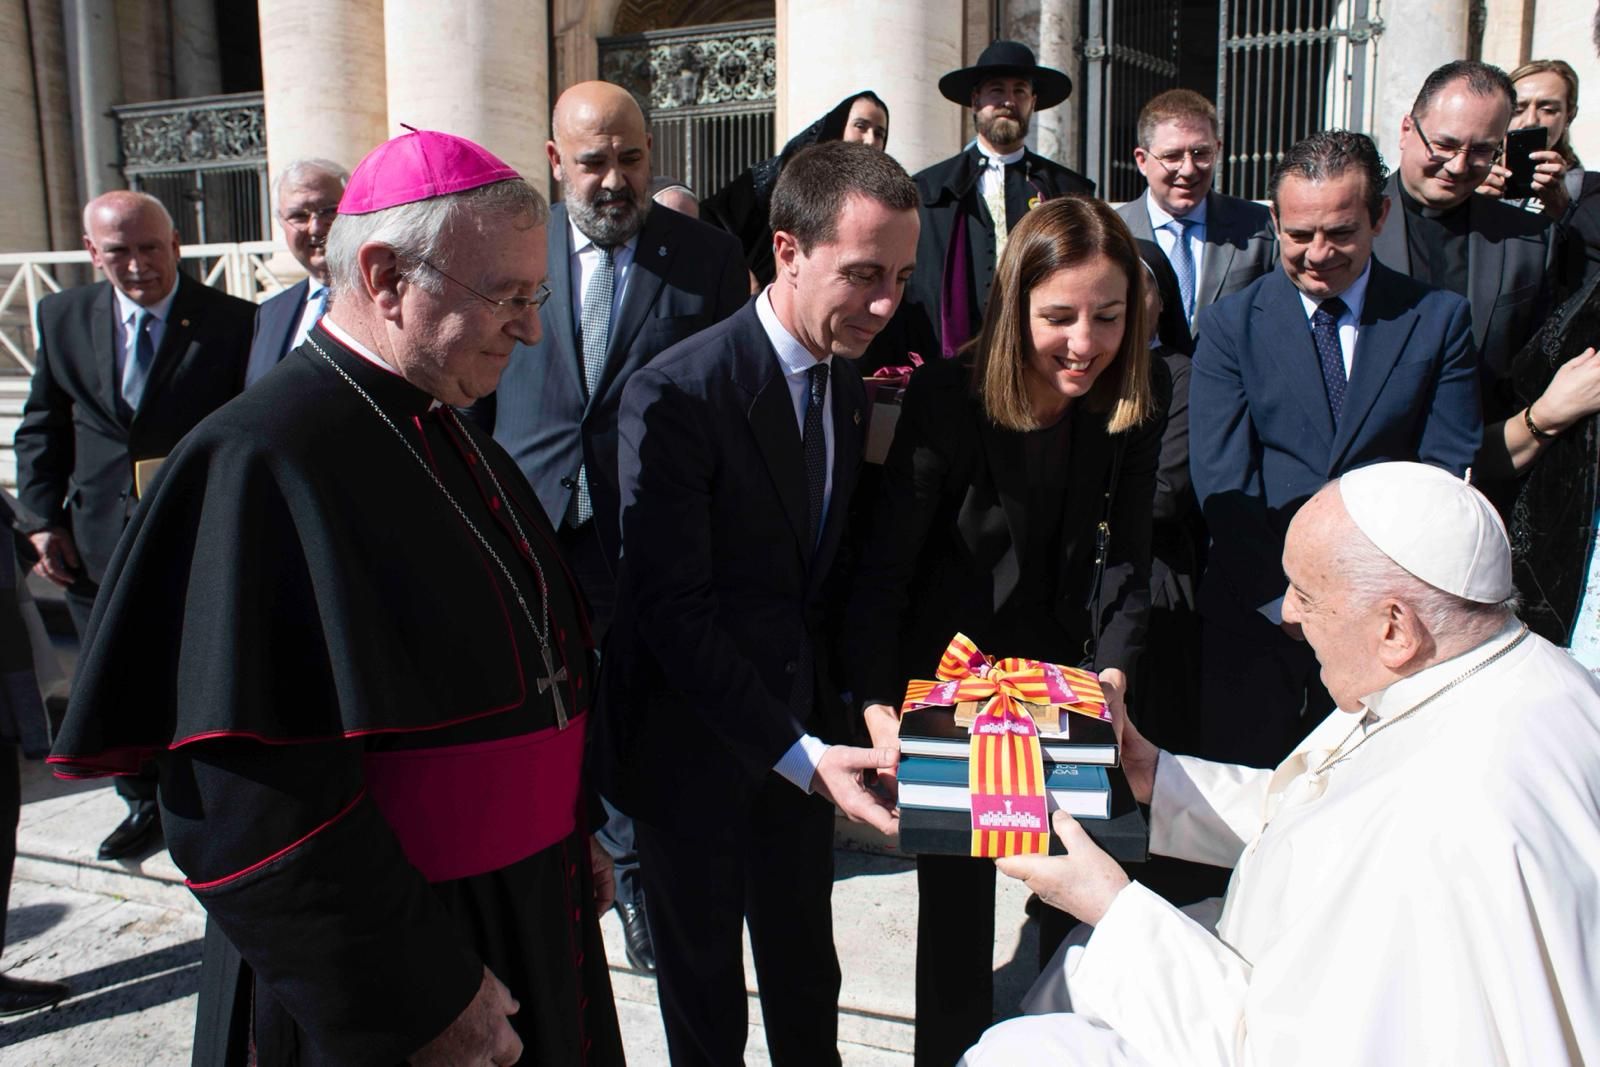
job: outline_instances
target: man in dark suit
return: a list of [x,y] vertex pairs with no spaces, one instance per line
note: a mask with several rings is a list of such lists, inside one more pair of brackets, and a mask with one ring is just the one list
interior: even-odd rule
[[1134,159],[1149,184],[1144,195],[1116,209],[1137,239],[1156,241],[1172,266],[1178,282],[1183,315],[1192,329],[1197,311],[1241,289],[1274,268],[1276,261],[1269,210],[1254,202],[1218,193],[1213,186],[1221,150],[1215,105],[1199,94],[1183,88],[1161,93],[1148,102],[1139,115]]
[[914,178],[919,192],[921,229],[915,274],[893,336],[898,344],[929,357],[952,353],[977,334],[988,300],[997,262],[1009,232],[1031,208],[1042,201],[1070,193],[1093,194],[1092,181],[1024,147],[1033,112],[1060,105],[1071,93],[1071,81],[1063,72],[1038,65],[1031,50],[1019,42],[1001,40],[987,46],[975,65],[948,73],[939,80],[940,93],[952,102],[971,108],[977,133],[975,141],[961,152],[918,173]]
[[280,362],[287,353],[300,345],[312,326],[327,309],[329,276],[325,258],[326,237],[338,212],[338,205],[349,175],[339,164],[323,159],[304,159],[288,164],[275,185],[276,211],[289,251],[308,276],[262,303],[258,311],[244,385],[251,385]]
[[[39,304],[37,365],[15,442],[20,501],[42,520],[38,528],[26,530],[38,558],[36,571],[62,587],[79,636],[85,637],[98,586],[137,497],[135,475],[166,456],[190,428],[240,390],[255,312],[254,305],[212,289],[178,272],[179,237],[164,206],[146,194],[115,190],[94,200],[84,209],[85,245],[107,281],[48,296]],[[158,830],[153,778],[119,778],[116,785],[132,810],[100,847],[101,859],[137,854]]]
[[1470,304],[1473,336],[1479,354],[1484,417],[1491,423],[1520,408],[1507,381],[1511,360],[1568,290],[1582,281],[1585,249],[1561,224],[1491,198],[1473,195],[1499,158],[1515,102],[1515,90],[1504,71],[1476,61],[1457,61],[1430,73],[1400,127],[1400,166],[1385,188],[1390,222],[1374,243],[1374,254],[1386,265],[1417,280],[1464,296]]
[[1280,614],[1286,583],[1280,560],[1286,528],[1298,508],[1325,482],[1353,468],[1384,460],[1416,460],[1461,473],[1471,464],[1482,434],[1469,308],[1459,296],[1422,285],[1386,267],[1371,254],[1374,240],[1393,214],[1382,195],[1383,165],[1371,140],[1363,135],[1330,130],[1293,145],[1272,178],[1271,193],[1282,267],[1202,312],[1190,387],[1190,451],[1193,485],[1211,535],[1210,561],[1202,584],[1201,755],[1264,767],[1275,766],[1326,712],[1331,704],[1311,650]]
[[[596,641],[602,641],[612,619],[616,597],[615,575],[620,548],[617,477],[617,413],[628,377],[664,350],[733,313],[749,297],[741,247],[734,236],[667,209],[653,209],[651,197],[651,137],[638,103],[620,86],[594,80],[570,87],[556,102],[547,152],[564,201],[554,206],[547,236],[551,297],[541,309],[542,338],[533,345],[517,344],[495,394],[476,408],[479,418],[522,469],[559,534],[564,554],[588,600]],[[628,959],[641,970],[655,969],[630,820],[613,810],[600,837],[615,861],[618,913],[623,922]]]
[[893,752],[827,744],[850,736],[844,703],[829,664],[826,620],[838,604],[834,567],[863,450],[867,401],[851,363],[891,318],[916,259],[916,187],[893,159],[864,145],[832,141],[795,155],[776,185],[772,205],[777,280],[733,316],[671,349],[634,374],[625,391],[619,423],[623,556],[602,735],[596,742],[603,789],[634,818],[658,967],[660,1001],[672,1062],[680,1065],[741,1063],[748,1033],[740,931],[748,920],[769,1047],[774,1063],[837,1065],[837,1001],[840,977],[831,924],[833,805],[892,834],[897,825],[885,802],[864,787],[864,772],[893,762]]

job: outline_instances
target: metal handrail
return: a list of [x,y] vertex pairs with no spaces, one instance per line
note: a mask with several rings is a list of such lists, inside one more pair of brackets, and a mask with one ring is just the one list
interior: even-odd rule
[[[19,291],[25,295],[27,316],[24,328],[0,329],[0,349],[30,375],[35,370],[31,354],[38,348],[37,306],[43,298],[64,289],[47,267],[72,264],[89,265],[92,261],[87,250],[0,253],[0,273],[13,268],[14,273],[0,292],[0,322],[22,309],[16,306]],[[270,295],[297,281],[300,271],[298,265],[280,271],[270,261],[281,253],[287,256],[287,247],[273,240],[236,243],[212,243],[181,246],[180,260],[202,260],[204,283],[241,298],[258,302],[263,295]],[[19,333],[26,343],[20,343],[13,333]]]

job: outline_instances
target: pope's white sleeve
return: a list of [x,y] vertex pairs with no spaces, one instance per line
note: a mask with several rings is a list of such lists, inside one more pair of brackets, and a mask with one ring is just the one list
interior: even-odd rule
[[1256,768],[1214,762],[1160,752],[1151,804],[1150,852],[1162,855],[1224,867],[1234,867],[1246,844],[1259,832],[1267,788],[1272,772]]

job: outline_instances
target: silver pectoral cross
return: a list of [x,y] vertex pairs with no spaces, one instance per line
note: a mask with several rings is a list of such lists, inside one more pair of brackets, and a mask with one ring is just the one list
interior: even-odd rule
[[546,675],[537,679],[538,692],[542,695],[547,691],[552,691],[558,727],[563,728],[567,727],[568,720],[558,683],[565,683],[568,679],[568,673],[564,665],[558,671],[554,664],[551,648],[547,646],[540,649]]

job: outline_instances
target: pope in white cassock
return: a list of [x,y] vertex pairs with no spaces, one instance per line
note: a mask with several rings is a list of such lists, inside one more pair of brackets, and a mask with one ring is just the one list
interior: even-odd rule
[[1236,869],[1221,907],[1177,909],[1134,882],[1064,814],[1055,819],[1069,856],[1001,859],[1000,868],[1094,929],[1070,941],[1046,969],[1025,1005],[1029,1015],[994,1026],[962,1061],[969,1067],[1028,1065],[1219,1065],[1379,1067],[1390,1065],[1600,1065],[1600,690],[1586,670],[1517,622],[1506,533],[1491,505],[1465,483],[1426,465],[1388,462],[1351,472],[1318,493],[1295,517],[1286,539],[1284,620],[1300,624],[1338,707],[1276,771],[1218,764],[1158,751],[1129,723],[1118,721],[1125,767],[1135,795],[1151,804],[1151,851]]

